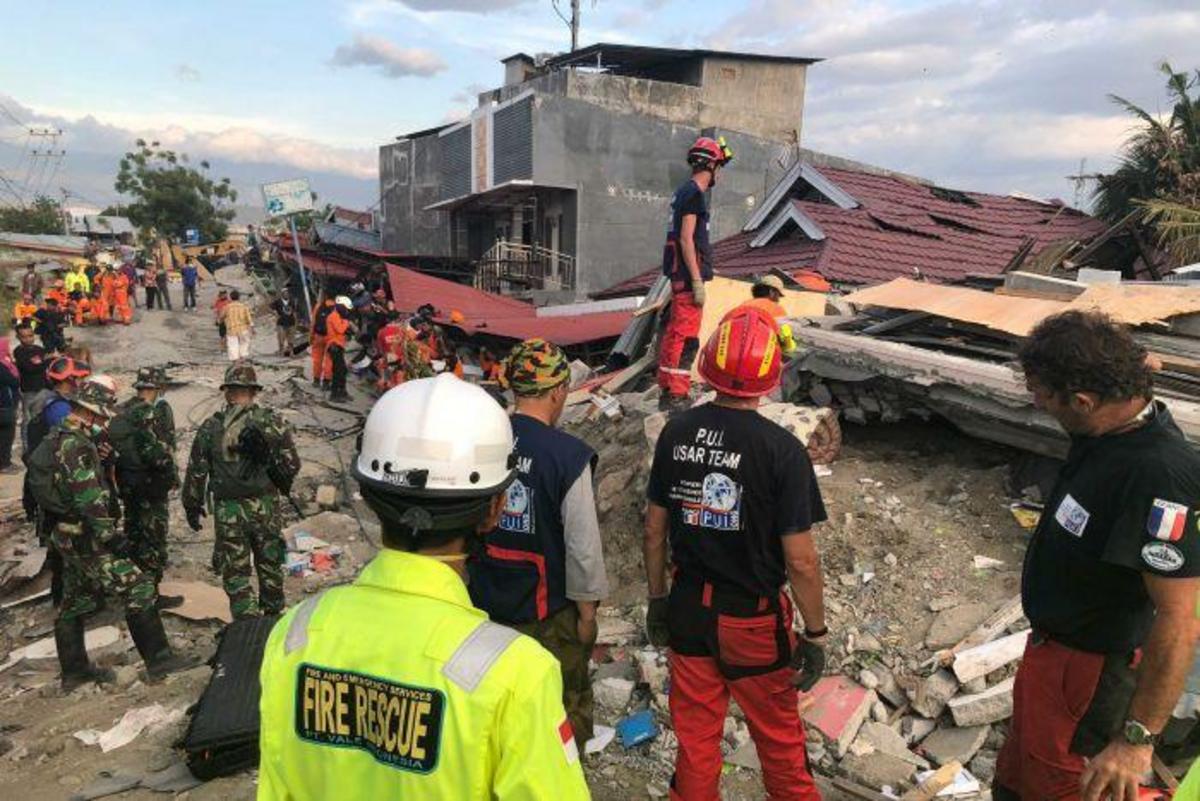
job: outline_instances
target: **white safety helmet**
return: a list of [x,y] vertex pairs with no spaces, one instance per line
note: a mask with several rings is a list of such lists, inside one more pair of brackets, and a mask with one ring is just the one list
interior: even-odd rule
[[372,494],[419,498],[462,499],[492,497],[505,489],[515,476],[514,439],[508,415],[487,392],[448,373],[437,377],[408,381],[386,392],[371,409],[362,434],[360,451],[352,469],[355,477]]
[[347,309],[351,309],[353,304],[349,297],[343,295],[341,296],[337,296],[335,300],[335,304],[342,307]]

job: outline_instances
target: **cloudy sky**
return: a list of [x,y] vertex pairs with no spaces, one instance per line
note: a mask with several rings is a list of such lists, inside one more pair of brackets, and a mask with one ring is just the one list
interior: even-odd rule
[[[111,186],[118,156],[140,135],[212,161],[216,173],[230,176],[253,204],[259,182],[308,175],[323,199],[366,208],[377,200],[377,146],[400,134],[464,115],[475,93],[502,80],[498,59],[511,53],[559,51],[569,40],[549,0],[216,0],[164,3],[159,0],[119,0],[101,7],[78,0],[7,5],[0,63],[0,173],[20,187],[66,189],[97,204],[116,199]],[[1200,68],[1200,6],[1193,0],[938,2],[923,0],[732,0],[708,4],[678,0],[584,0],[584,41],[723,48],[825,58],[810,70],[803,136],[804,146],[915,174],[958,188],[1005,192],[1016,190],[1073,200],[1076,191],[1066,175],[1108,168],[1130,122],[1105,96],[1116,92],[1155,111],[1166,109],[1157,64],[1167,59],[1180,69]],[[30,159],[29,124],[61,127],[64,160]]]

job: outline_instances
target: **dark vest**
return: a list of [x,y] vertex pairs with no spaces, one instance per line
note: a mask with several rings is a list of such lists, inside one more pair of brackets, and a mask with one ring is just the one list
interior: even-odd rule
[[240,455],[225,447],[225,443],[236,443],[237,436],[249,421],[254,407],[248,407],[240,414],[232,415],[232,427],[226,437],[228,409],[220,413],[220,418],[214,426],[210,455],[211,467],[209,489],[215,500],[242,499],[274,494],[276,490],[264,466],[253,464]]
[[473,602],[496,622],[514,624],[544,620],[566,606],[565,570],[566,552],[561,506],[565,496],[586,467],[595,461],[595,453],[582,441],[524,415],[516,414],[512,419],[518,457],[518,475],[507,491],[505,506],[498,526],[486,536],[485,554],[469,563],[470,579],[469,586]]

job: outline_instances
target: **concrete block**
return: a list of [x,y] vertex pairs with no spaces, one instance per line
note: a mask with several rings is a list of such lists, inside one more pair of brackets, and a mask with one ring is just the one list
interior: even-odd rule
[[878,789],[888,786],[897,791],[912,783],[916,768],[912,763],[891,755],[876,752],[866,755],[850,754],[840,764],[841,770],[853,781],[866,787]]
[[988,616],[991,611],[991,606],[984,603],[969,603],[955,606],[941,611],[934,620],[925,638],[925,646],[934,650],[954,646],[977,628]]
[[950,699],[948,705],[957,726],[971,726],[994,723],[1009,718],[1013,710],[1013,689],[1015,678],[1010,678],[979,693]]
[[953,673],[945,669],[940,669],[918,685],[915,693],[910,693],[912,708],[924,717],[933,719],[938,717],[945,708],[948,702],[957,692],[959,684]]
[[333,485],[323,484],[318,487],[315,498],[317,505],[325,509],[333,509],[338,507],[338,495],[337,488]]
[[860,728],[856,742],[863,742],[869,745],[877,752],[902,759],[918,767],[929,768],[929,763],[925,758],[911,752],[903,736],[886,724],[872,721],[863,724]]
[[628,704],[635,686],[632,680],[615,677],[609,677],[593,683],[593,694],[596,705],[609,710],[622,711]]
[[902,720],[901,731],[907,743],[911,746],[920,742],[924,739],[936,729],[937,725],[935,721],[930,719],[919,717],[907,716]]
[[986,740],[991,727],[984,725],[963,728],[951,727],[935,730],[922,741],[918,750],[936,765],[944,765],[955,760],[964,766],[975,756]]
[[868,719],[871,706],[876,699],[875,694],[844,676],[824,676],[813,689],[806,700],[812,704],[804,713],[804,720],[815,728],[836,747],[836,752],[839,757],[844,755],[864,722]]

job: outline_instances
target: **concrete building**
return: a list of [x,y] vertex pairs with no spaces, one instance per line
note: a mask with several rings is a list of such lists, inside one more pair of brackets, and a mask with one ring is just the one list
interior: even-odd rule
[[806,69],[816,59],[600,44],[542,60],[519,53],[504,60],[505,86],[479,94],[478,104],[467,120],[405,135],[380,149],[381,229],[385,251],[459,261],[473,266],[478,287],[541,296],[580,296],[632,277],[660,258],[672,191],[690,175],[685,152],[698,135],[725,135],[736,155],[711,197],[713,240],[736,232],[796,158],[802,129]]

